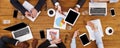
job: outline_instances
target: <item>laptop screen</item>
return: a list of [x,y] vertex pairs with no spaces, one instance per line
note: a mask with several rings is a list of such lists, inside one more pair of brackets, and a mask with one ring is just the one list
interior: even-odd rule
[[17,24],[6,28],[3,30],[13,31],[23,28],[27,26],[27,24],[26,24],[22,22],[22,23]]
[[65,20],[66,21],[72,24],[74,23],[77,18],[78,14],[79,13],[73,12],[75,11],[70,10]]

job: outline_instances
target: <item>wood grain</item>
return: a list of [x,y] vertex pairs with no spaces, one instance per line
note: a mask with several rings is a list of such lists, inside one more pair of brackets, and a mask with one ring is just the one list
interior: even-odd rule
[[[81,14],[75,25],[75,26],[72,27],[72,30],[60,30],[60,36],[63,42],[64,42],[65,36],[66,35],[68,35],[68,38],[66,43],[65,44],[67,48],[70,48],[71,39],[74,32],[74,31],[79,29],[80,30],[80,34],[85,33],[87,33],[88,36],[88,33],[85,27],[86,23],[86,21],[92,20],[95,19],[100,19],[101,21],[104,33],[103,41],[104,45],[105,48],[119,48],[120,46],[119,47],[120,41],[120,36],[119,38],[120,34],[120,2],[112,4],[108,3],[107,16],[89,16],[88,14],[86,15],[82,15],[82,12],[87,11],[88,11],[88,6],[89,0],[86,0],[86,1],[82,8],[80,8],[80,12]],[[54,18],[55,17],[50,18],[46,13],[48,12],[44,9],[54,8],[54,6],[51,1],[52,0],[48,0],[46,1],[47,7],[48,8],[44,7],[43,6],[42,11],[38,18],[34,21],[36,22],[32,22],[26,18],[22,20],[23,19],[15,19],[11,16],[13,16],[13,12],[15,8],[10,4],[9,0],[0,0],[0,37],[3,36],[8,36],[12,37],[11,33],[8,31],[2,30],[5,28],[9,26],[13,25],[17,23],[23,22],[27,23],[30,27],[34,37],[35,38],[39,39],[39,44],[40,44],[46,39],[40,39],[39,31],[41,30],[45,30],[46,33],[46,28],[53,28]],[[74,7],[77,2],[77,0],[59,0],[60,2],[61,7],[62,5],[62,10],[67,12],[68,9]],[[95,41],[93,42],[91,42],[91,44],[85,47],[83,47],[83,45],[81,43],[79,38],[77,36],[76,42],[77,48],[97,48],[96,43],[95,45]],[[113,27],[114,31],[115,31],[113,35],[111,36],[106,35],[105,33],[105,29],[108,25],[109,26]],[[115,8],[116,15],[115,17],[111,17],[110,12],[110,8],[113,8],[111,7]],[[29,1],[31,4],[36,5],[36,4],[38,0],[29,0]],[[9,24],[3,24],[3,20],[9,20],[12,22]],[[31,44],[29,45],[31,45],[32,40],[27,41]],[[12,48],[18,48],[16,47],[12,46],[14,47]],[[23,0],[21,2],[22,4]],[[67,27],[69,26],[68,24]],[[31,48],[31,46],[29,47]]]

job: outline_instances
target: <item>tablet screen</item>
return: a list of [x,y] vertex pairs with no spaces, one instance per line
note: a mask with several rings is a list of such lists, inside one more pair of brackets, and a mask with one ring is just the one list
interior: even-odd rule
[[80,37],[80,38],[82,42],[83,45],[85,45],[89,43],[90,42],[86,34],[85,34],[81,36]]
[[79,14],[75,12],[71,10],[70,10],[65,20],[66,21],[71,24],[74,24],[75,21],[78,15]]

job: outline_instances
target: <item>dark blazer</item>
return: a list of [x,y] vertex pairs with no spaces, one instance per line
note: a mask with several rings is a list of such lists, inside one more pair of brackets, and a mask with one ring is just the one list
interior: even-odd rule
[[14,38],[9,38],[5,36],[4,36],[0,38],[0,48],[8,48],[7,44],[10,44],[15,45],[18,40],[12,39]]
[[[37,47],[39,48],[48,48],[49,45],[51,45],[49,41],[50,40],[46,40],[46,41],[42,43],[42,44]],[[66,48],[64,44],[63,43],[63,42],[60,43],[55,45],[57,45],[57,48]]]
[[77,4],[81,7],[82,7],[86,0],[78,0]]
[[[20,11],[21,11],[22,14],[25,15],[25,12],[29,10],[27,10],[22,6],[22,4],[19,4],[21,3],[17,0],[10,0],[11,4],[17,9]],[[44,5],[46,0],[39,0],[37,4],[34,8],[39,12],[41,9],[43,5]]]
[[58,2],[58,0],[51,0],[54,5],[55,5],[56,2]]

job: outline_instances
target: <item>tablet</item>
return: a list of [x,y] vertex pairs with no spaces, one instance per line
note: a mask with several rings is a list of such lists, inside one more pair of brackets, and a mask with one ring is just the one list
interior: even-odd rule
[[87,45],[90,44],[90,42],[86,34],[87,33],[83,33],[83,34],[79,36],[80,39],[84,47],[85,46]]
[[65,22],[73,26],[74,26],[74,25],[80,14],[80,13],[70,8],[68,11],[68,13],[65,19]]

